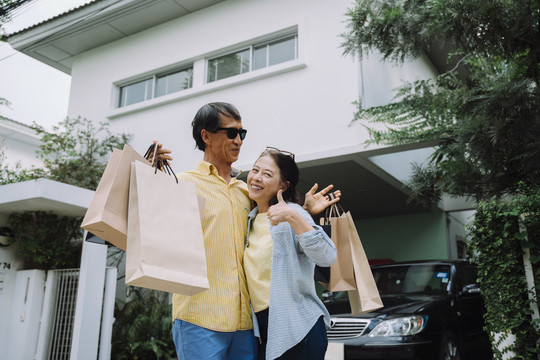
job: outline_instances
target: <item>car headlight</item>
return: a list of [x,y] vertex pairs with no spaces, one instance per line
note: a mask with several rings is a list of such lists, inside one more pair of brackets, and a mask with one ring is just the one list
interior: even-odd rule
[[369,333],[369,337],[384,336],[407,336],[417,334],[421,332],[424,329],[427,322],[427,316],[420,316],[417,315],[413,316],[405,317],[393,319],[383,321],[379,324]]

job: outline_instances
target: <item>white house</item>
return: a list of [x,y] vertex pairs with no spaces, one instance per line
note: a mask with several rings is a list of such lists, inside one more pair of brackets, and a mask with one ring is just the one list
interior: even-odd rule
[[248,131],[237,167],[247,171],[267,145],[294,152],[301,169],[301,190],[306,191],[315,182],[324,185],[332,183],[344,193],[341,204],[355,218],[368,258],[402,260],[437,258],[455,258],[463,256],[465,215],[456,211],[468,209],[470,205],[460,199],[445,199],[438,208],[428,209],[407,202],[408,192],[403,183],[410,173],[411,162],[423,162],[432,151],[429,147],[414,145],[396,148],[364,145],[368,135],[361,123],[351,123],[355,109],[353,101],[359,101],[366,107],[388,103],[393,97],[392,90],[405,81],[431,77],[445,67],[445,54],[443,50],[397,67],[382,63],[376,54],[362,60],[343,55],[341,34],[346,30],[346,10],[354,4],[351,0],[95,0],[51,18],[4,36],[13,48],[69,74],[72,78],[68,117],[81,116],[97,122],[108,121],[113,132],[133,133],[131,145],[142,153],[155,138],[173,151],[173,167],[177,172],[192,169],[203,154],[195,148],[191,133],[191,121],[199,107],[208,102],[223,101],[235,104],[242,115],[243,125]]
[[34,165],[38,166],[42,165],[42,161],[36,157],[36,151],[38,150],[41,143],[40,138],[29,126],[7,118],[0,116],[0,151],[4,152],[5,159],[6,163],[13,167],[18,163],[23,164],[27,167]]
[[[115,268],[106,268],[107,247],[90,243],[84,243],[80,269],[48,270],[25,269],[23,261],[17,256],[17,244],[11,244],[3,238],[0,242],[0,347],[0,360],[28,359],[37,360],[41,359],[82,358],[78,354],[89,354],[90,358],[97,358],[99,342],[99,359],[105,359],[109,357],[117,272]],[[63,216],[83,216],[93,196],[93,191],[44,179],[40,179],[0,186],[0,227],[9,226],[9,215],[14,212],[33,211],[48,211]],[[3,156],[2,165],[13,168],[18,164],[25,168],[42,165],[42,161],[35,156],[41,141],[32,127],[0,116],[0,145]]]
[[108,121],[113,131],[133,133],[132,147],[143,152],[153,139],[158,139],[173,151],[175,171],[191,169],[203,154],[194,148],[190,123],[197,109],[206,102],[223,101],[234,103],[243,115],[243,124],[248,132],[237,167],[246,171],[267,144],[294,152],[302,171],[302,191],[314,183],[335,184],[344,194],[342,204],[359,223],[360,234],[370,257],[399,259],[457,257],[455,238],[448,238],[447,223],[457,220],[447,210],[463,209],[463,204],[453,205],[442,204],[439,209],[425,209],[407,202],[408,192],[402,185],[410,170],[410,162],[425,160],[430,148],[413,151],[416,147],[388,148],[364,145],[368,135],[361,123],[351,123],[355,107],[352,101],[361,101],[366,106],[387,103],[393,98],[392,90],[403,81],[429,77],[444,65],[444,53],[431,54],[400,67],[382,63],[376,55],[362,61],[343,54],[341,34],[346,30],[345,13],[352,4],[351,0],[296,0],[229,0],[225,1],[159,0],[95,0],[35,25],[7,35],[6,39],[16,49],[72,75],[68,115],[85,117],[97,122]]

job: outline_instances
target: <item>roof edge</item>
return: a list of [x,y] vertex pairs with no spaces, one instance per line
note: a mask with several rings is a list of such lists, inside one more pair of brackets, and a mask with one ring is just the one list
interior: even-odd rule
[[[71,9],[62,12],[58,14],[43,20],[35,24],[11,33],[2,34],[1,39],[8,39],[11,37],[30,30],[34,28],[42,25],[64,16],[82,9],[91,5],[99,2],[104,0],[88,0],[87,2],[79,5]],[[120,1],[116,0],[114,1]]]

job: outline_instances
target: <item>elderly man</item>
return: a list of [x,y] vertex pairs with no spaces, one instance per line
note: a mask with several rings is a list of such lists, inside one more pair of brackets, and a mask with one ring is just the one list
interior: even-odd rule
[[[247,217],[253,206],[249,198],[246,182],[236,179],[240,172],[231,166],[238,159],[241,147],[247,132],[242,126],[241,117],[237,109],[232,104],[215,102],[207,104],[200,108],[192,121],[193,135],[197,148],[204,152],[203,160],[198,163],[196,169],[179,175],[180,179],[194,183],[200,196],[204,197],[205,203],[202,225],[208,271],[209,289],[193,296],[173,294],[173,337],[179,360],[223,359],[246,360],[256,358],[256,347],[251,314],[250,301],[243,266],[243,256],[247,227]],[[329,200],[324,194],[330,190],[332,185],[316,194],[317,184],[306,195],[306,209],[312,213],[318,213],[339,199]],[[159,146],[159,158],[171,160],[170,151]]]

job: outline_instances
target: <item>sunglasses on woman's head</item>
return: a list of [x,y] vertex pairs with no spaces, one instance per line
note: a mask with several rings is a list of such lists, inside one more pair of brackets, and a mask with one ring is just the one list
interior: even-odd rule
[[216,129],[216,132],[220,130],[224,130],[227,131],[227,137],[230,139],[235,139],[239,134],[241,140],[244,140],[246,136],[247,130],[242,128],[241,129],[235,128],[230,128],[220,127]]
[[288,156],[292,158],[292,160],[295,160],[295,154],[291,152],[278,149],[278,148],[267,146],[266,148],[267,152],[269,150],[278,152],[284,155]]

